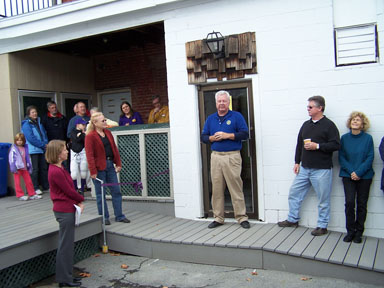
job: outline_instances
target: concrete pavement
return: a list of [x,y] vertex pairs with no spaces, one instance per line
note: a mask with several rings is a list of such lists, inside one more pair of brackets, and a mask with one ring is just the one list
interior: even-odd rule
[[[268,270],[239,268],[219,266],[194,264],[139,257],[111,252],[107,254],[98,253],[87,259],[80,262],[75,265],[77,272],[89,273],[89,277],[83,278],[81,287],[96,288],[105,288],[109,287],[118,288],[206,288],[241,288],[274,287],[279,288],[322,287],[333,288],[345,287],[350,288],[376,288],[380,286],[349,282],[337,279],[316,277]],[[53,276],[31,286],[31,288],[38,288],[59,287],[54,281],[54,276]]]

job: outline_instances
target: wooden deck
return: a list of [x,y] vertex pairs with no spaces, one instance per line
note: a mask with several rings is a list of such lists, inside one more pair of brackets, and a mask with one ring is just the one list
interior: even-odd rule
[[[49,195],[45,194],[43,199],[38,200],[20,201],[15,197],[6,197],[0,198],[0,270],[4,269],[56,249],[58,241],[58,224],[55,219],[52,210],[52,204]],[[81,218],[80,226],[76,230],[75,237],[75,241],[79,241],[91,236],[102,233],[101,217],[93,213],[85,213]]]
[[331,277],[379,285],[384,284],[384,239],[364,237],[361,244],[343,242],[344,233],[331,231],[325,236],[315,237],[311,235],[312,229],[303,227],[293,228],[282,228],[274,224],[265,224],[251,223],[251,229],[244,229],[236,223],[229,223],[214,229],[207,229],[208,221],[196,221],[134,211],[127,211],[126,216],[133,222],[125,226],[112,225],[107,228],[107,240],[109,249],[146,257],[196,263],[277,270],[324,277]]
[[[107,243],[110,250],[122,252],[146,257],[197,263],[276,270],[319,276],[331,277],[379,285],[384,284],[384,239],[364,237],[361,244],[342,242],[344,234],[331,231],[326,236],[314,237],[310,234],[312,229],[303,227],[293,228],[281,228],[274,224],[251,223],[251,229],[243,229],[236,223],[228,223],[215,229],[207,229],[208,221],[198,221],[182,219],[164,215],[154,214],[128,209],[128,202],[123,202],[124,213],[131,220],[131,224],[116,223],[111,216],[112,225],[107,226]],[[19,201],[14,197],[0,198],[0,215],[2,220],[0,224],[0,269],[11,266],[56,248],[58,227],[51,210],[52,205],[47,194],[43,200]],[[82,216],[81,225],[76,230],[76,240],[101,233],[101,218],[97,214],[95,201],[87,200],[85,212]],[[113,215],[112,206],[109,211]]]

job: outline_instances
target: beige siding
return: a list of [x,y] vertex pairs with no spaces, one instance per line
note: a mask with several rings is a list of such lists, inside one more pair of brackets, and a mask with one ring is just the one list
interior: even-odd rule
[[[30,90],[56,92],[59,97],[61,92],[74,93],[81,93],[93,95],[94,104],[96,101],[96,94],[94,88],[94,77],[92,59],[65,55],[63,54],[35,49],[9,54],[9,73],[10,85],[9,90],[12,96],[12,105],[14,129],[11,135],[18,132],[20,127],[19,114],[19,107],[18,90]],[[57,102],[59,110],[63,110],[61,106],[61,99],[57,98]],[[0,134],[0,140],[4,136]]]

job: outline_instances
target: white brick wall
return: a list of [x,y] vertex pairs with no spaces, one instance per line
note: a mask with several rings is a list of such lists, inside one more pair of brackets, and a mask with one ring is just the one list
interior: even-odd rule
[[[273,223],[286,218],[288,207],[287,199],[290,186],[294,178],[292,171],[297,134],[300,127],[308,117],[306,110],[307,98],[318,93],[326,98],[326,115],[336,123],[342,134],[346,133],[345,121],[352,110],[360,110],[366,113],[371,121],[371,131],[376,149],[374,167],[376,172],[368,205],[368,216],[366,224],[366,235],[384,237],[384,195],[379,188],[379,181],[383,164],[376,150],[384,133],[383,93],[384,89],[384,2],[380,0],[368,0],[377,2],[379,42],[381,63],[335,68],[334,53],[332,0],[214,0],[170,1],[101,1],[80,3],[84,9],[77,9],[75,4],[66,6],[65,10],[55,9],[9,19],[0,26],[0,53],[26,49],[147,24],[164,20],[167,63],[168,90],[171,125],[171,146],[175,211],[177,217],[194,218],[202,216],[203,212],[199,117],[197,91],[195,85],[188,85],[186,69],[185,42],[205,38],[211,30],[220,31],[224,36],[251,31],[256,33],[258,74],[246,77],[252,80],[253,90],[257,155],[259,219]],[[335,160],[330,229],[345,231],[343,186],[338,176],[339,165]],[[317,218],[317,200],[312,190],[304,202],[301,213],[302,225],[315,226]]]
[[[202,194],[200,170],[200,157],[197,97],[196,87],[187,84],[185,65],[185,43],[193,40],[205,38],[206,34],[214,30],[226,35],[249,31],[256,32],[256,40],[259,75],[250,77],[254,85],[254,105],[256,128],[259,203],[260,219],[273,223],[286,218],[288,209],[287,195],[294,176],[292,170],[297,134],[302,123],[308,119],[306,108],[308,97],[319,94],[326,98],[326,115],[336,123],[341,135],[347,132],[345,122],[351,110],[361,110],[367,114],[373,124],[370,132],[374,138],[376,150],[384,133],[384,119],[382,93],[384,89],[384,70],[381,64],[374,64],[340,68],[335,68],[334,53],[332,1],[311,0],[307,1],[285,1],[281,0],[265,1],[226,1],[215,1],[196,7],[181,9],[165,20],[168,81],[169,88],[172,143],[172,155],[174,172],[176,216],[191,218],[202,216]],[[366,235],[384,237],[384,194],[379,189],[379,180],[381,173],[382,163],[376,151],[374,166],[376,173],[369,202]],[[345,231],[344,194],[341,181],[338,175],[339,169],[336,153],[335,159],[330,228],[339,231]],[[315,227],[317,219],[317,199],[312,189],[303,204],[301,213],[303,225]],[[382,20],[378,19],[379,31],[383,32]],[[383,7],[379,5],[378,15],[383,13]]]

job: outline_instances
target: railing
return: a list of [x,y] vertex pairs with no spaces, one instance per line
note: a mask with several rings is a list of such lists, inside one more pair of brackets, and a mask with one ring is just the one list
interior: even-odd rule
[[66,2],[71,2],[68,0],[0,0],[0,18],[10,17],[27,13],[47,8],[54,6],[59,5]]
[[[173,195],[170,146],[170,139],[169,135],[170,131],[168,122],[161,124],[149,124],[110,128],[118,147],[122,162],[123,168],[119,174],[122,196],[127,199],[152,200],[168,200],[173,199]],[[108,188],[106,190],[108,195]]]

